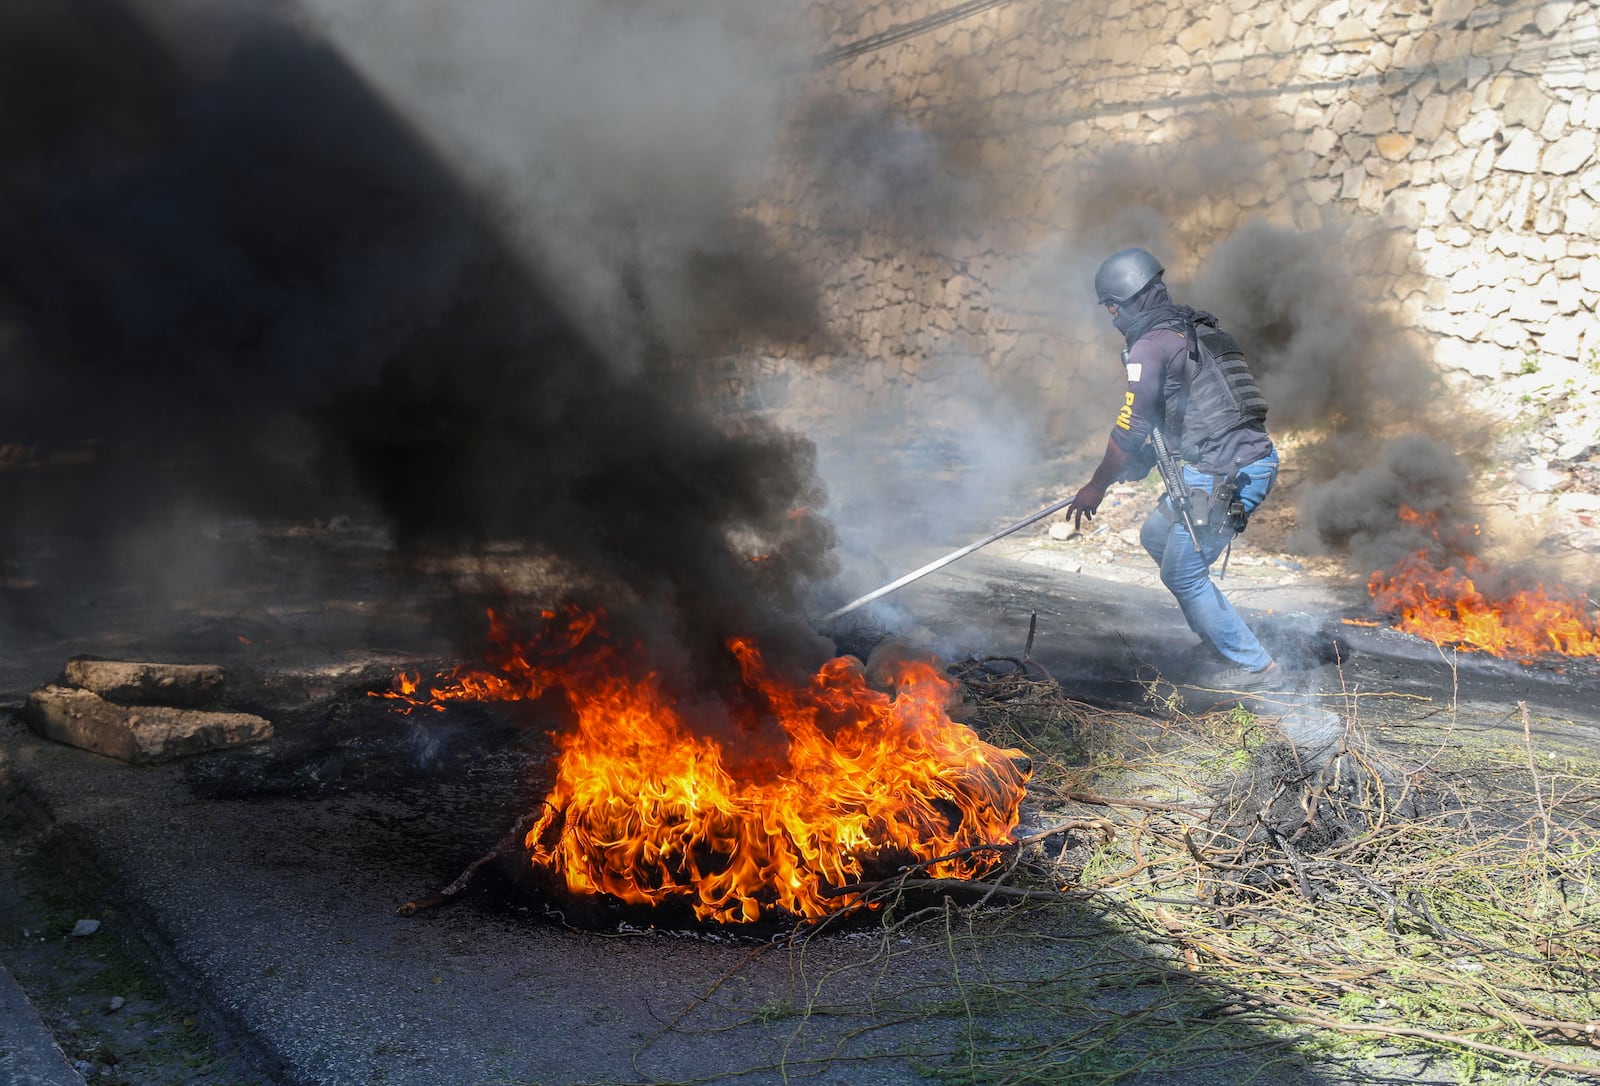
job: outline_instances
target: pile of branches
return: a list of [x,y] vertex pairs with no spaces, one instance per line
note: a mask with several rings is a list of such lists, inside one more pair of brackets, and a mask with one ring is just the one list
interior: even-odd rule
[[[1494,773],[1452,774],[1433,756],[1405,769],[1356,725],[1341,721],[1334,742],[1310,753],[1288,740],[1272,714],[1241,708],[1190,718],[1166,702],[1159,712],[1114,711],[1076,702],[1048,677],[1019,661],[969,662],[958,674],[969,691],[969,719],[994,742],[1023,748],[1034,759],[1033,808],[998,874],[963,891],[970,902],[1027,906],[1046,900],[1095,903],[1228,996],[1236,1011],[1286,1024],[1437,1051],[1498,1068],[1600,1075],[1600,765],[1541,776],[1529,738],[1523,790],[1488,796],[1481,788]],[[885,899],[919,883],[917,870],[865,891]]]

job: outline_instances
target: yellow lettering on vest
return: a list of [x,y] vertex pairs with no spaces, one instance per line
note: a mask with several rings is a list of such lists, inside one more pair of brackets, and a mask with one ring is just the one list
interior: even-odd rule
[[1134,391],[1126,391],[1125,396],[1125,402],[1118,415],[1115,422],[1116,427],[1125,430],[1130,430],[1135,395]]

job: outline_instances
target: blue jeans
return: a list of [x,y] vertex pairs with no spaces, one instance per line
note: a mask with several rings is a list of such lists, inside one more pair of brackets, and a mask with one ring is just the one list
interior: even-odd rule
[[[1270,654],[1210,578],[1209,569],[1231,541],[1235,533],[1223,525],[1198,528],[1203,554],[1196,552],[1190,532],[1180,518],[1175,521],[1165,513],[1164,504],[1149,515],[1140,530],[1141,543],[1160,568],[1161,580],[1176,599],[1190,628],[1231,663],[1247,671],[1261,671],[1273,661]],[[1237,470],[1243,477],[1239,499],[1248,514],[1264,502],[1276,479],[1279,463],[1276,451]],[[1210,493],[1214,479],[1185,464],[1183,471],[1186,484]]]

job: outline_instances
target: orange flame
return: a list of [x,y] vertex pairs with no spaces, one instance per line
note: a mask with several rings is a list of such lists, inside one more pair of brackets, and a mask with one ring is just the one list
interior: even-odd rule
[[[1424,551],[1417,551],[1385,571],[1373,572],[1367,587],[1379,611],[1395,616],[1395,627],[1441,644],[1526,661],[1545,655],[1600,656],[1600,628],[1588,614],[1584,598],[1564,589],[1553,592],[1540,583],[1491,594],[1479,588],[1487,580],[1505,580],[1471,554],[1458,554],[1443,568]],[[1435,516],[1419,514],[1402,507],[1401,518],[1421,525],[1439,539]]]
[[923,863],[932,877],[972,878],[991,868],[1016,825],[1028,772],[946,714],[954,684],[929,663],[907,660],[892,675],[893,695],[869,687],[856,660],[836,657],[798,687],[775,676],[749,638],[733,638],[726,644],[740,675],[735,702],[723,705],[725,743],[691,722],[693,716],[655,671],[629,678],[627,656],[599,627],[599,617],[570,609],[559,619],[551,612],[537,641],[518,645],[500,617],[491,614],[491,633],[499,645],[495,671],[456,672],[421,699],[416,678],[404,677],[387,695],[417,707],[455,698],[506,700],[533,697],[559,688],[573,712],[575,727],[559,736],[555,784],[525,841],[533,867],[556,877],[575,895],[608,894],[630,904],[687,903],[699,919],[727,923],[752,922],[773,909],[806,918],[838,910],[838,888],[861,882],[883,864]]

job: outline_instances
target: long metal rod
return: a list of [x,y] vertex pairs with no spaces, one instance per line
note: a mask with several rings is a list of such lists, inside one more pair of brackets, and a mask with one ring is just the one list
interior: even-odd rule
[[1061,500],[980,540],[959,548],[924,566],[860,597],[822,617],[821,622],[827,623],[962,558],[1071,504],[1071,497]]

